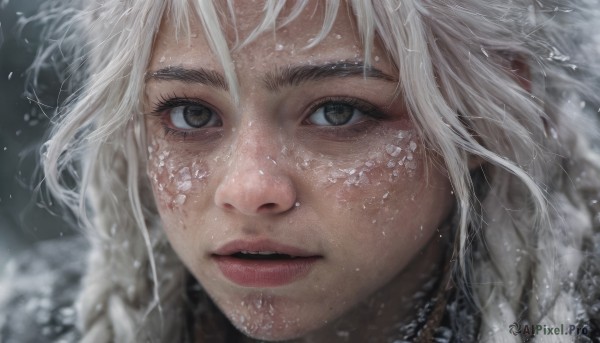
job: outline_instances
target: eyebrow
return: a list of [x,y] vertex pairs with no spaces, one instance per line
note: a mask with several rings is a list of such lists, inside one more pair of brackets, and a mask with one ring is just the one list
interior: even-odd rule
[[[276,71],[267,73],[263,80],[263,84],[267,90],[276,91],[282,88],[292,86],[297,86],[307,82],[312,82],[330,78],[340,78],[359,77],[377,79],[389,82],[398,82],[398,80],[376,68],[372,67],[367,67],[361,62],[352,62],[342,61],[340,62],[334,62],[317,65],[310,65],[290,66],[277,69]],[[152,80],[161,81],[177,81],[190,84],[198,83],[206,85],[211,87],[228,91],[229,87],[223,75],[216,71],[202,68],[196,69],[190,69],[178,66],[170,66],[150,73],[145,76],[146,81]]]
[[215,71],[202,68],[198,69],[190,69],[178,66],[170,66],[147,74],[145,78],[146,81],[152,80],[161,81],[177,81],[189,84],[193,84],[198,83],[227,91],[229,88],[224,76],[220,73]]
[[267,73],[263,81],[265,86],[269,90],[274,91],[287,86],[297,86],[303,83],[311,81],[317,81],[329,78],[337,78],[360,77],[378,79],[390,82],[398,82],[395,78],[373,67],[367,67],[361,62],[335,62],[318,65],[306,65],[294,66],[282,68],[274,72]]

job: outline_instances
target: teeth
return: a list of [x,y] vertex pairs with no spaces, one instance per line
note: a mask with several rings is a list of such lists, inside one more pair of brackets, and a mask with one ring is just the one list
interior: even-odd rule
[[278,254],[277,252],[269,251],[241,251],[242,254],[262,255],[267,255]]

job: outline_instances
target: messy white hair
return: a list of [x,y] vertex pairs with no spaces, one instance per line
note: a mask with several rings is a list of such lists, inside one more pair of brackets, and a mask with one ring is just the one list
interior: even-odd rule
[[[468,296],[480,312],[479,340],[487,342],[518,342],[508,331],[508,324],[517,321],[553,326],[590,319],[593,295],[577,286],[586,275],[580,269],[598,242],[599,223],[592,220],[598,209],[596,198],[600,189],[600,156],[592,149],[597,125],[587,114],[597,112],[589,104],[599,103],[600,60],[587,33],[600,5],[597,0],[486,0],[393,0],[383,1],[349,0],[363,44],[365,65],[369,66],[373,44],[378,39],[398,67],[399,90],[427,147],[442,157],[456,197],[457,213],[453,276],[458,291]],[[49,141],[44,145],[42,160],[47,188],[74,213],[92,243],[89,264],[78,303],[83,342],[180,341],[186,339],[183,318],[186,272],[164,237],[145,171],[146,151],[142,113],[144,80],[156,33],[165,15],[177,23],[179,40],[190,34],[190,21],[198,16],[214,53],[221,62],[235,99],[238,93],[231,53],[264,33],[292,22],[308,1],[295,2],[282,18],[285,1],[265,1],[263,20],[250,35],[228,44],[221,27],[225,19],[235,22],[234,0],[221,8],[209,1],[181,0],[148,1],[134,0],[74,0],[51,2],[37,19],[47,22],[48,46],[42,50],[33,70],[39,70],[59,51],[68,58],[68,75],[77,87],[54,119]],[[307,48],[317,45],[329,32],[343,1],[326,1],[322,28]],[[469,168],[472,160],[482,160],[482,168]]]

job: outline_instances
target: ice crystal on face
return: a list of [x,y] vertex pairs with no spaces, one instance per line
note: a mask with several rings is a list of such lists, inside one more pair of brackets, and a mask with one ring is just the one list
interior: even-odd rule
[[352,168],[349,168],[345,169],[339,169],[340,171],[349,175],[352,175],[356,173],[356,169]]
[[201,180],[207,177],[208,176],[208,172],[206,170],[202,169],[200,165],[199,166],[197,162],[193,162],[192,167],[192,173],[194,178],[200,180]]
[[404,131],[400,130],[402,131],[398,131],[396,135],[396,138],[402,139],[408,136],[410,132]]
[[399,147],[391,144],[387,144],[385,148],[387,153],[393,157],[398,157],[402,151],[403,150]]
[[180,194],[178,195],[177,195],[173,201],[175,205],[183,205],[185,203],[186,199],[186,195]]
[[416,150],[417,146],[417,145],[414,141],[410,141],[410,142],[409,146],[411,151],[414,152]]
[[183,167],[179,172],[179,173],[176,184],[178,192],[179,191],[185,191],[183,192],[190,190],[192,186],[191,179],[190,169],[187,167]]

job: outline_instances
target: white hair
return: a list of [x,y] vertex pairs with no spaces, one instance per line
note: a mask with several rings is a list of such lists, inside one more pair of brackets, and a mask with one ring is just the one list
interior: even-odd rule
[[[552,326],[589,319],[590,295],[576,285],[587,275],[579,270],[598,243],[599,223],[592,218],[599,210],[596,199],[600,190],[600,155],[591,147],[597,137],[592,116],[597,110],[586,103],[600,104],[600,61],[588,34],[600,7],[598,0],[507,0],[398,0],[380,1],[350,0],[350,5],[363,43],[365,65],[369,66],[373,44],[377,37],[398,69],[399,89],[428,148],[442,157],[455,194],[458,212],[455,242],[453,277],[458,291],[468,296],[480,312],[479,340],[486,342],[518,342],[506,326],[515,320]],[[68,74],[76,88],[53,122],[53,129],[43,151],[44,180],[51,193],[74,213],[93,246],[78,305],[84,342],[184,340],[185,323],[170,318],[182,317],[187,273],[163,235],[145,171],[146,149],[141,109],[145,75],[160,22],[168,14],[178,26],[178,35],[189,35],[191,17],[199,17],[213,51],[222,64],[235,98],[238,90],[230,54],[267,31],[291,23],[307,3],[296,1],[286,18],[280,18],[284,1],[266,1],[263,20],[248,37],[240,37],[229,47],[221,26],[224,10],[235,24],[234,1],[227,1],[227,8],[219,8],[209,1],[74,0],[50,2],[37,18],[46,22],[49,41],[33,68],[36,72],[59,51],[68,58]],[[323,27],[307,49],[317,45],[329,33],[341,5],[339,0],[326,2]],[[471,172],[468,162],[476,158],[484,161],[481,168]]]

